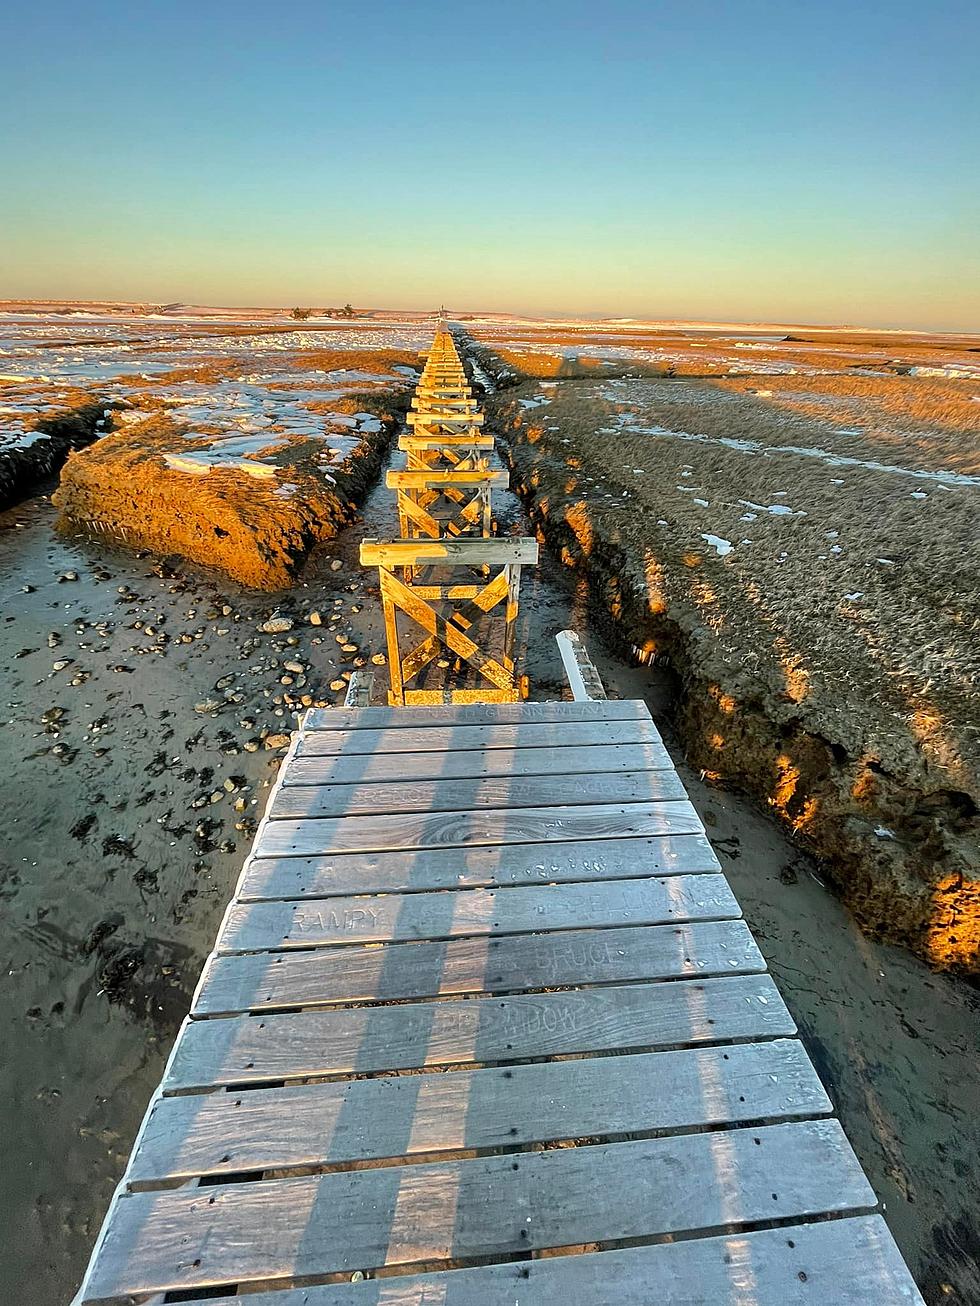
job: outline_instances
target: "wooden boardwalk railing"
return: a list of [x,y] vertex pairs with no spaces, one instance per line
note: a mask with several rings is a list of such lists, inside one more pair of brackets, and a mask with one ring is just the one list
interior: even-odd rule
[[[81,1305],[219,1301],[236,1306],[923,1306],[911,1279],[644,702],[608,700],[584,647],[565,632],[561,648],[576,701],[346,707],[308,712],[283,764],[250,854],[103,1227],[77,1301]],[[533,540],[472,537],[366,543],[363,561],[379,566],[388,604],[403,604],[429,637],[392,668],[392,698],[405,701],[404,681],[443,648],[508,684],[514,666],[494,663],[463,633],[483,611],[516,600],[513,568],[532,559]],[[476,549],[496,576],[468,585],[398,581],[398,569],[468,565]]]

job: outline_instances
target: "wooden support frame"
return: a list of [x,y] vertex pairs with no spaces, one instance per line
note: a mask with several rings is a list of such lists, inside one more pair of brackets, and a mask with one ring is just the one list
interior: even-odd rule
[[[390,676],[389,703],[394,706],[473,702],[516,702],[526,696],[526,679],[515,674],[513,650],[515,640],[521,564],[537,562],[538,545],[532,538],[421,541],[365,540],[361,546],[361,563],[379,567]],[[475,690],[431,689],[414,688],[410,683],[444,651],[471,666],[486,684]],[[476,583],[440,580],[412,586],[394,575],[395,567],[492,568],[492,574]],[[478,642],[476,626],[502,604],[504,609],[500,656],[495,656]],[[426,635],[403,654],[398,625],[399,612]]]
[[[490,537],[492,522],[491,489],[505,487],[510,479],[505,471],[473,470],[448,470],[424,468],[401,471],[388,471],[386,485],[397,492],[400,533],[404,540],[425,536],[435,538],[473,534]],[[437,510],[435,506],[441,501],[452,505],[447,509]]]
[[408,470],[445,469],[464,471],[489,469],[489,456],[495,446],[493,438],[489,436],[467,436],[445,435],[440,437],[422,436],[401,436],[397,448],[406,454],[406,466]]

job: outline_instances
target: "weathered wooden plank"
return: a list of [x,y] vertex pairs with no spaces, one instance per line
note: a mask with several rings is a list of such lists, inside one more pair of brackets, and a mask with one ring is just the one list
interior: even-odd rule
[[302,732],[295,752],[298,757],[326,755],[361,756],[367,753],[382,755],[428,752],[450,753],[473,752],[493,766],[493,753],[502,749],[515,756],[534,748],[588,749],[600,746],[618,747],[645,744],[669,765],[669,757],[652,719],[639,717],[631,720],[602,722],[563,722],[491,725],[441,725],[372,729],[320,729],[312,726]]
[[[360,561],[362,565],[387,567],[422,566],[468,566],[524,564],[535,564],[538,557],[538,545],[536,539],[516,537],[487,538],[475,538],[399,540],[387,539],[363,539],[360,546]],[[386,709],[361,709],[370,712]]]
[[339,1272],[421,1262],[511,1255],[535,1249],[721,1227],[726,1225],[872,1208],[875,1198],[836,1120],[817,1120],[505,1156],[286,1179],[124,1195],[118,1199],[87,1291],[91,1297]]
[[506,471],[437,469],[423,470],[389,470],[386,474],[386,487],[397,490],[420,490],[446,487],[489,488],[507,486],[510,474]]
[[649,980],[765,972],[765,963],[743,920],[721,920],[665,926],[615,928],[599,932],[590,930],[376,946],[372,945],[291,953],[212,955],[207,962],[193,1009],[197,1017],[355,1002],[391,1001],[468,993],[488,993]]
[[448,1151],[497,1149],[536,1142],[593,1138],[830,1113],[833,1109],[801,1044],[793,1039],[770,1042],[516,1066],[512,1070],[492,1069],[256,1090],[240,1096],[224,1093],[164,1098],[155,1103],[126,1177],[132,1185],[146,1187],[199,1176],[412,1156]]
[[692,805],[686,801],[669,801],[653,803],[609,804],[536,808],[493,809],[471,812],[402,813],[377,816],[356,815],[333,818],[266,821],[258,832],[254,851],[259,856],[307,856],[333,852],[374,851],[459,846],[678,835],[703,833],[703,827]]
[[429,1302],[444,1306],[561,1306],[651,1306],[844,1306],[923,1306],[923,1301],[883,1219],[877,1214],[580,1255],[514,1261],[478,1268],[374,1279],[359,1283],[282,1290],[221,1299],[224,1306],[419,1306]]
[[382,728],[386,729],[425,726],[493,725],[575,721],[608,722],[639,719],[650,720],[649,710],[642,700],[608,700],[604,702],[526,702],[511,704],[440,705],[431,707],[409,708],[373,707],[353,710],[340,708],[313,708],[305,715],[304,728],[312,730]]
[[564,774],[506,775],[464,778],[413,779],[397,781],[286,786],[280,789],[268,809],[269,820],[300,819],[395,813],[469,812],[487,809],[591,805],[684,800],[688,795],[675,771],[663,769],[651,771]]
[[285,767],[282,779],[283,785],[351,785],[406,781],[484,779],[489,777],[558,776],[596,775],[605,773],[671,770],[672,764],[664,746],[658,743],[557,747],[497,748],[486,752],[471,748],[449,752],[423,751],[416,755],[401,753],[389,754],[319,755],[299,754]]
[[706,919],[737,918],[741,912],[724,875],[694,875],[534,886],[414,893],[236,904],[230,907],[217,943],[218,952],[240,952],[349,943],[513,934],[535,931],[670,923]]
[[501,1062],[602,1050],[642,1050],[677,1045],[792,1035],[796,1029],[769,975],[733,976],[727,978],[604,987],[578,991],[249,1016],[190,1021],[180,1033],[164,1084],[165,1092],[275,1080],[385,1071],[456,1063]]
[[248,860],[238,891],[240,901],[339,896],[360,893],[407,892],[430,890],[631,878],[638,874],[655,875],[714,873],[721,867],[704,834],[685,835],[581,841],[357,853],[304,857],[259,857]]

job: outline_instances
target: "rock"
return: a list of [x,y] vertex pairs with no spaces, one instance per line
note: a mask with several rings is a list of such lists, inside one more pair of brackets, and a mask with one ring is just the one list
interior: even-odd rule
[[243,746],[246,751],[252,753],[257,752],[260,746],[260,741],[255,739],[250,739],[245,741]]
[[313,610],[308,615],[308,620],[311,625],[318,626],[322,625],[322,617],[319,611]]
[[259,630],[269,634],[284,633],[292,630],[294,622],[289,618],[280,614],[274,614],[264,622],[260,624]]
[[61,671],[71,664],[73,659],[68,658],[66,659],[59,659],[52,664],[54,671]]
[[336,679],[330,682],[330,689],[336,691],[346,689],[347,682],[342,679]]
[[264,747],[268,750],[280,749],[288,747],[290,740],[289,734],[284,733],[268,734],[264,740]]
[[330,565],[330,569],[335,572],[340,570],[342,568],[343,564],[341,560],[336,558],[331,561]]
[[299,675],[305,673],[305,668],[302,664],[295,661],[288,661],[283,664],[285,670]]
[[194,708],[195,712],[202,714],[206,714],[218,711],[224,705],[220,702],[212,699],[207,699],[200,702],[196,703]]
[[59,576],[59,583],[68,582],[74,582],[78,581],[79,577],[77,572],[73,570],[68,570]]
[[372,654],[371,661],[373,665],[380,666],[386,665],[386,657],[383,653]]
[[62,639],[61,635],[55,632],[51,632],[48,636],[47,641],[50,648],[58,647],[62,643]]

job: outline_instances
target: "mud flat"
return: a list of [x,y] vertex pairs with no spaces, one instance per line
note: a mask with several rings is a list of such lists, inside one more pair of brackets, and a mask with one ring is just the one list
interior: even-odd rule
[[[619,374],[584,380],[580,356],[604,350],[586,343],[574,347],[481,349],[481,365],[506,382],[491,410],[508,439],[515,480],[543,537],[578,574],[632,657],[670,661],[683,687],[677,722],[689,759],[711,779],[740,786],[765,803],[806,847],[820,855],[859,922],[877,935],[907,945],[935,965],[980,974],[980,826],[980,643],[977,636],[979,541],[976,528],[980,469],[980,379],[930,374],[975,370],[977,363],[943,347],[926,376],[883,372],[849,353],[845,370],[825,355],[769,352],[721,379],[637,379],[628,353],[614,361]],[[531,358],[535,380],[514,369]],[[676,356],[679,368],[692,353],[685,343]]]

